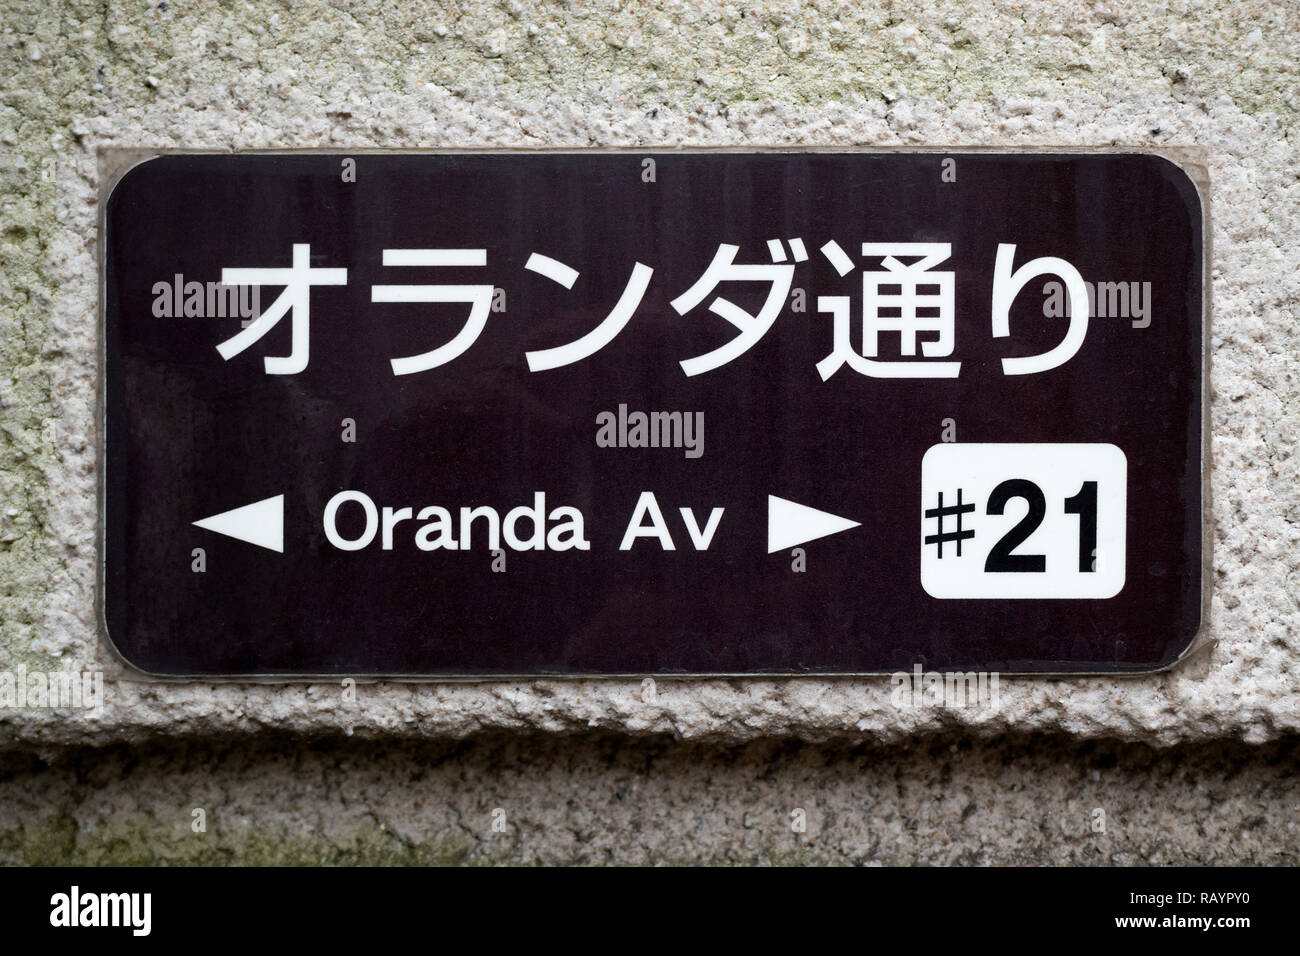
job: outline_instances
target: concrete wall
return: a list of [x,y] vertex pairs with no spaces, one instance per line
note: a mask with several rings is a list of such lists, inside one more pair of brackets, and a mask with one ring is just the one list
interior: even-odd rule
[[[355,799],[382,805],[377,783],[430,773],[423,824],[395,814],[404,846],[486,854],[481,818],[514,773],[549,782],[507,814],[542,805],[505,859],[777,859],[790,843],[769,819],[811,786],[848,834],[872,832],[861,789],[900,787],[880,826],[946,841],[947,851],[905,849],[903,837],[839,837],[827,859],[964,860],[1077,857],[1051,820],[1094,805],[1141,807],[1151,786],[1178,790],[1121,851],[1141,858],[1143,842],[1198,859],[1295,857],[1297,801],[1277,790],[1298,762],[1287,738],[1300,728],[1300,411],[1296,315],[1300,289],[1300,170],[1296,153],[1300,7],[1290,3],[1139,2],[705,3],[262,4],[206,0],[53,4],[11,0],[0,19],[0,155],[0,669],[103,669],[107,703],[96,712],[0,708],[0,798],[0,858],[64,857],[114,843],[116,828],[159,836],[205,803],[225,828],[227,856],[253,851],[234,837],[241,818],[285,853],[327,854]],[[639,682],[546,681],[469,685],[363,685],[350,705],[335,685],[159,685],[129,680],[97,646],[92,605],[95,559],[96,221],[100,148],[635,146],[675,145],[1184,145],[1204,149],[1212,183],[1214,588],[1209,646],[1172,673],[1147,678],[1008,681],[998,710],[895,709],[883,680],[663,681],[648,701]],[[636,813],[593,810],[588,796],[620,773],[643,794]],[[1226,803],[1228,837],[1205,830],[1202,776]],[[646,835],[628,843],[587,832],[589,818]],[[1089,786],[1092,745],[1106,748],[1105,786]],[[1015,784],[1020,795],[1008,802],[957,798]],[[1025,813],[1046,828],[1041,840],[1014,835]],[[117,780],[106,797],[83,783],[98,773]],[[230,771],[230,760],[257,768],[252,781]],[[667,818],[693,820],[694,844]],[[182,767],[187,793],[163,786]],[[1264,830],[1262,849],[1239,835]],[[287,843],[305,818],[302,845]]]

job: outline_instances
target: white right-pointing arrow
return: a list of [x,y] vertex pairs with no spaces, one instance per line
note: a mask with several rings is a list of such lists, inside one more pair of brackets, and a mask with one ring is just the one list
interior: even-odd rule
[[769,494],[768,499],[768,554],[789,548],[803,543],[859,526],[858,522]]
[[193,522],[198,527],[278,552],[283,552],[283,495],[278,495]]

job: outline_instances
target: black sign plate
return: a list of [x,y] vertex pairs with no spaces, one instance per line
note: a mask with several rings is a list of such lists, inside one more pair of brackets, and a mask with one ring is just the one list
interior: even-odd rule
[[131,168],[104,205],[103,620],[108,641],[135,668],[165,676],[801,674],[913,671],[1130,672],[1169,666],[1193,643],[1203,608],[1204,217],[1198,191],[1182,168],[1156,155],[1107,153],[791,152],[164,155]]

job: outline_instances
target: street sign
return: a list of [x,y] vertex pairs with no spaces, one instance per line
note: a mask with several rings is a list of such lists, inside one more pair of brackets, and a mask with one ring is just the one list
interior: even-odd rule
[[1205,219],[1198,188],[1184,168],[1158,155],[1114,152],[551,152],[163,155],[135,165],[113,186],[103,208],[102,621],[109,644],[139,671],[169,677],[842,674],[929,670],[1050,673],[1151,671],[1172,664],[1194,643],[1204,607]]

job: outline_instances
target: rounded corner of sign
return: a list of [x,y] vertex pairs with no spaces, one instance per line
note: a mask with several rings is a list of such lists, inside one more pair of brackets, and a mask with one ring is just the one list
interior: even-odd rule
[[1128,461],[1127,456],[1123,449],[1114,443],[1103,443],[1098,447],[1113,460],[1115,467],[1126,474]]
[[921,462],[923,470],[928,465],[932,456],[938,456],[944,454],[944,449],[951,447],[954,443],[937,442],[927,448],[922,457]]
[[1142,675],[1168,674],[1183,666],[1200,648],[1202,642],[1198,633],[1176,652],[1172,658],[1165,658],[1136,673]]
[[[1207,196],[1209,183],[1208,157],[1201,152],[1184,149],[1172,153],[1168,151],[1151,151],[1144,154],[1161,165],[1163,174],[1170,179],[1181,194],[1188,200],[1189,212],[1194,220],[1204,224],[1207,218],[1208,205]],[[1195,203],[1191,203],[1191,197],[1195,197]]]
[[1160,164],[1170,167],[1190,182],[1194,182],[1190,169],[1189,157],[1182,153],[1172,152],[1165,149],[1154,148],[1150,149],[1140,150],[1141,154]]
[[133,155],[118,160],[121,165],[111,171],[105,183],[101,206],[106,212],[117,199],[124,185],[137,178],[143,168],[167,158],[166,154],[160,153],[135,154],[134,151],[127,151]]
[[171,675],[151,670],[146,666],[130,658],[121,646],[112,637],[106,622],[101,618],[99,629],[100,642],[118,664],[129,672],[132,677],[145,680],[156,681],[168,679]]
[[927,573],[927,567],[923,564],[920,577],[922,587],[927,596],[939,600],[945,600],[949,599],[953,596],[946,591],[941,582],[932,581]]
[[1170,671],[1182,665],[1185,661],[1213,645],[1214,641],[1210,633],[1210,623],[1207,615],[1202,611],[1198,616],[1195,627],[1191,629],[1189,634],[1169,662],[1157,668],[1162,671]]
[[1106,588],[1095,596],[1101,600],[1109,600],[1118,597],[1124,589],[1126,582],[1126,569],[1122,569],[1114,580],[1112,586]]

